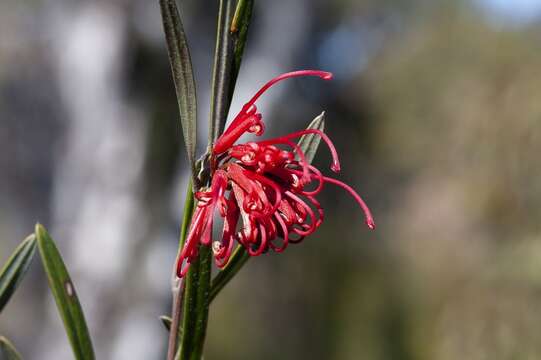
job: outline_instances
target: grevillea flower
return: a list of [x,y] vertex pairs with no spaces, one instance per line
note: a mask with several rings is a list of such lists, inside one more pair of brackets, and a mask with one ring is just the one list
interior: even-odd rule
[[[196,193],[197,202],[187,238],[179,256],[177,267],[177,275],[182,278],[197,255],[199,244],[212,247],[216,264],[221,268],[227,264],[235,243],[241,244],[251,256],[261,255],[270,249],[282,253],[290,243],[298,243],[317,229],[323,221],[324,212],[316,197],[327,183],[338,185],[350,193],[363,210],[367,226],[372,230],[376,227],[369,209],[359,195],[348,185],[338,180],[323,175],[318,169],[307,162],[304,153],[294,140],[304,135],[313,134],[320,136],[330,150],[332,157],[331,171],[340,172],[338,155],[332,142],[321,130],[307,129],[273,139],[239,144],[234,144],[245,133],[253,133],[258,136],[262,135],[265,129],[261,114],[257,110],[255,102],[267,89],[277,82],[287,78],[303,76],[316,76],[329,81],[332,77],[331,73],[321,71],[305,70],[283,74],[273,79],[263,86],[241,110],[213,146],[210,163],[212,179],[209,187]],[[222,239],[213,241],[213,222],[216,214],[223,218]]]

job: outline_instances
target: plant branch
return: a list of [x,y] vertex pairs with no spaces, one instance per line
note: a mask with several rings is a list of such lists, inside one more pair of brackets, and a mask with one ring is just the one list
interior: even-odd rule
[[180,334],[180,320],[182,312],[182,302],[184,290],[184,283],[182,279],[179,279],[176,289],[173,289],[173,296],[172,313],[171,311],[172,319],[169,331],[169,337],[167,357],[168,360],[173,360],[175,355],[179,336]]
[[182,360],[201,360],[206,332],[208,317],[210,280],[211,270],[212,252],[209,246],[199,245],[199,255],[196,261],[191,264],[185,279],[185,293],[183,311],[183,320],[182,324],[183,334],[180,347],[175,358]]
[[[175,355],[179,337],[180,330],[179,328],[182,311],[182,305],[185,283],[177,277],[177,270],[176,265],[178,257],[173,269],[172,278],[172,291],[173,295],[172,318],[168,347],[168,351],[167,360],[173,360]],[[192,183],[189,181],[186,192],[185,203],[179,241],[179,254],[185,242],[189,226],[194,210],[194,200],[192,187]]]

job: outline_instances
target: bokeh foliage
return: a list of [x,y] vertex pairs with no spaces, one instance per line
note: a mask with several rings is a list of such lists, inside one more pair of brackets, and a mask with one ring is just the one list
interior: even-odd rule
[[[305,6],[305,35],[287,65],[293,68],[322,66],[320,47],[338,28],[354,34],[347,45],[352,48],[372,34],[377,44],[365,64],[342,76],[338,73],[332,84],[318,85],[294,83],[265,112],[270,135],[300,129],[319,112],[326,110],[326,130],[335,141],[342,158],[342,178],[356,187],[372,207],[378,226],[376,233],[366,232],[355,204],[340,191],[329,186],[322,201],[328,218],[317,235],[277,256],[272,254],[250,262],[212,304],[206,359],[368,359],[373,360],[536,359],[541,356],[541,324],[539,292],[541,285],[541,168],[537,159],[541,151],[541,52],[539,46],[540,25],[512,26],[492,22],[469,1],[377,0],[339,1],[289,2],[288,6]],[[141,215],[150,225],[135,249],[134,261],[122,295],[115,291],[99,298],[110,314],[118,314],[128,301],[135,310],[140,304],[132,300],[153,295],[142,290],[146,280],[141,271],[150,243],[165,232],[176,246],[179,214],[170,215],[171,198],[182,200],[173,184],[175,171],[186,166],[176,123],[176,108],[164,50],[141,40],[130,23],[128,60],[124,74],[129,100],[149,109],[142,192],[146,212]],[[58,109],[38,104],[54,102],[54,91],[33,86],[50,71],[24,72],[24,78],[10,67],[12,53],[0,51],[0,102],[3,122],[0,131],[2,142],[19,141],[10,151],[0,153],[0,164],[9,174],[1,176],[0,230],[9,228],[11,217],[29,218],[26,228],[38,218],[45,222],[51,215],[43,209],[29,215],[37,197],[40,204],[49,204],[55,168],[50,153],[29,151],[35,142],[53,138],[60,131]],[[49,330],[25,319],[26,309],[46,309],[43,286],[30,289],[24,284],[0,319],[0,326],[24,354],[32,354],[34,344],[24,340],[29,331],[36,337]],[[194,38],[194,69],[200,73],[210,73],[213,30],[216,10],[208,11],[211,2],[183,2],[187,16],[186,33]],[[258,2],[254,9],[254,21],[244,59],[247,65],[263,38],[267,6]],[[121,319],[93,324],[98,344],[109,344]],[[238,84],[254,88],[268,79],[247,77],[241,69]],[[1,262],[16,244],[0,240]],[[328,153],[319,150],[316,162],[321,169],[328,165]],[[332,64],[339,68],[349,53],[335,52]],[[38,48],[30,47],[26,62],[38,57]],[[12,211],[12,199],[18,199],[22,210]],[[163,312],[152,314],[156,319],[169,308],[164,297]],[[210,84],[210,77],[198,76],[198,82]],[[28,283],[38,276],[30,270]],[[259,61],[262,75],[267,63]],[[32,310],[33,319],[42,313]]]

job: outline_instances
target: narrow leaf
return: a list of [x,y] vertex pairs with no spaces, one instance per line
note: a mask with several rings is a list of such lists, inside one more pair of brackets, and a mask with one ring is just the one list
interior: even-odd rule
[[6,338],[2,336],[0,336],[0,353],[0,357],[1,359],[10,360],[22,360],[22,356],[20,354],[15,348],[11,342]]
[[[163,325],[168,332],[170,331],[172,324],[172,318],[168,316],[164,315],[160,316],[160,318]],[[180,327],[178,332],[179,332],[180,337],[182,334],[182,330]]]
[[61,256],[53,240],[42,225],[36,224],[35,234],[37,238],[38,247],[42,262],[47,275],[49,286],[51,290],[64,325],[76,359],[81,360],[89,360],[95,358],[90,337],[88,331],[83,312],[78,299],[73,282],[72,282]]
[[170,331],[172,322],[172,318],[168,316],[165,315],[159,316],[162,323],[168,332]]
[[248,260],[250,256],[243,246],[239,245],[234,252],[231,257],[228,263],[222,271],[220,271],[212,281],[210,293],[210,301],[211,303],[219,293],[229,282],[238,272],[244,265]]
[[213,144],[214,142],[223,131],[227,117],[229,106],[232,96],[233,87],[230,84],[234,52],[233,41],[229,30],[229,26],[232,16],[233,0],[220,0],[219,7],[218,21],[212,83],[211,107],[211,111],[209,123],[209,144]]
[[175,0],[159,0],[163,24],[169,57],[176,93],[185,143],[190,164],[193,174],[195,166],[196,126],[197,115],[196,110],[197,106],[196,101],[196,90],[189,49],[178,9]]
[[14,252],[7,261],[0,272],[0,314],[5,306],[13,294],[27,271],[35,253],[36,246],[36,242],[34,234],[32,234],[25,239],[15,250]]
[[211,106],[212,112],[209,127],[209,144],[212,144],[224,130],[241,64],[247,38],[249,26],[251,20],[254,0],[239,0],[236,7],[233,18],[231,18],[233,1],[229,0],[220,0],[220,6],[215,54],[213,76],[212,99]]
[[188,233],[188,229],[192,218],[193,213],[195,209],[195,204],[193,184],[189,182],[186,189],[186,193],[185,197],[184,208],[181,225],[179,240],[179,250],[181,250],[184,245]]
[[234,44],[234,60],[231,78],[231,82],[234,86],[239,73],[245,46],[247,40],[247,36],[253,12],[254,0],[239,0],[235,12],[231,25],[231,31]]
[[[307,160],[310,164],[313,160],[317,151],[321,138],[316,134],[308,134],[302,136],[299,141],[298,144],[301,149],[304,153]],[[315,118],[309,125],[306,129],[316,129],[324,132],[325,118],[325,112],[323,112]]]

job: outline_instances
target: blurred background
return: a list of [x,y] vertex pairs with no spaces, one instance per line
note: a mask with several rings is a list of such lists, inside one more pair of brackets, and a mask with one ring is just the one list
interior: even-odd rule
[[[268,78],[293,69],[314,68],[335,72],[334,82],[298,78],[274,87],[258,104],[266,120],[269,137],[303,128],[324,109],[327,113],[327,130],[342,157],[342,180],[353,185],[371,206],[379,228],[374,233],[365,229],[361,211],[346,193],[329,185],[321,198],[328,219],[317,233],[279,256],[272,254],[252,259],[212,305],[205,359],[373,359],[378,360],[539,359],[541,355],[541,168],[538,158],[541,153],[541,0],[345,0],[258,1],[232,109],[234,113]],[[2,263],[39,220],[49,228],[67,262],[86,313],[98,359],[163,359],[168,335],[157,317],[170,311],[169,279],[176,251],[187,169],[157,0],[5,0],[0,3],[0,257]],[[70,349],[37,258],[23,284],[0,316],[0,333],[10,338],[27,359],[72,359]],[[192,52],[198,88],[200,154],[205,145],[217,1],[182,1],[181,10]],[[328,170],[329,155],[320,149],[316,164]]]

